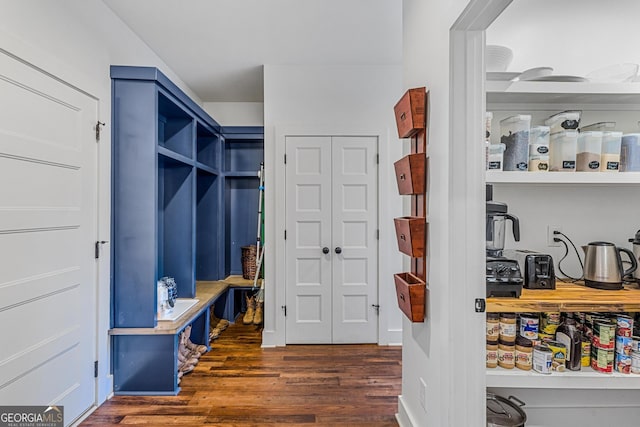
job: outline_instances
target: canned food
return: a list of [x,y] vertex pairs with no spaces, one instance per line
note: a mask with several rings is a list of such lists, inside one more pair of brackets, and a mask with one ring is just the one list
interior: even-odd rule
[[640,374],[640,352],[634,351],[631,356],[631,373],[634,374]]
[[612,344],[615,336],[615,325],[609,322],[596,321],[593,328],[593,336],[598,338],[598,345],[602,347],[607,347]]
[[591,356],[591,368],[599,372],[606,373],[610,373],[613,371],[614,351],[609,349],[593,347],[592,345]]
[[550,341],[546,343],[548,348],[552,351],[552,370],[560,372],[565,371],[567,350],[565,344],[555,341]]
[[581,343],[582,354],[581,355],[581,366],[584,367],[588,367],[590,366],[591,354],[591,342],[587,339],[583,339]]
[[632,351],[639,352],[640,352],[640,337],[636,336],[633,336],[632,339],[631,348],[632,346]]
[[620,315],[616,316],[616,321],[617,327],[618,329],[622,328],[623,329],[632,330],[633,328],[633,318],[629,316],[625,315]]
[[549,341],[553,341],[555,337],[554,334],[550,334],[539,332],[538,336],[539,340],[543,343],[545,343]]
[[537,315],[527,314],[520,314],[520,336],[521,336],[530,340],[534,340],[538,339],[539,319]]
[[630,356],[632,351],[632,340],[630,337],[620,336],[616,336],[616,342],[615,349],[617,354],[621,354],[623,355]]
[[547,334],[554,335],[560,323],[561,316],[560,312],[542,312],[541,315],[541,322],[540,326],[539,331]]
[[630,372],[632,362],[631,357],[626,355],[620,354],[615,354],[615,370],[623,374],[629,374]]
[[[544,374],[551,374],[551,371],[553,359],[553,353],[551,349],[545,346],[539,345],[534,347],[533,352],[533,360],[532,362],[533,368],[536,372]],[[639,362],[640,360],[640,353],[639,355]],[[640,367],[639,371],[640,374]]]
[[595,334],[592,338],[592,347],[593,347],[610,350],[615,350],[615,340],[610,340],[609,344],[603,345],[600,341],[600,337],[596,335]]

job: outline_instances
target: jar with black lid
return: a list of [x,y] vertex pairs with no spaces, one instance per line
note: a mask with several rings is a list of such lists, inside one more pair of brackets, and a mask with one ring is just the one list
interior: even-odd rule
[[496,343],[499,338],[500,328],[500,321],[499,323],[500,315],[497,313],[486,313],[486,341],[496,341]]
[[500,338],[498,348],[498,366],[507,369],[513,369],[515,366],[515,345],[513,342],[505,341]]
[[515,347],[515,365],[518,369],[525,370],[531,370],[533,365],[533,345],[532,341],[522,336],[518,336],[516,340]]
[[517,322],[515,313],[500,313],[499,326],[500,329],[499,334],[499,340],[507,342],[514,343],[516,338],[517,332]]

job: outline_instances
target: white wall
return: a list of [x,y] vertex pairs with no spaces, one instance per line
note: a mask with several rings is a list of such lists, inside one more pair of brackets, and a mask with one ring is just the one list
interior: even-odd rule
[[264,102],[203,102],[203,109],[210,115],[222,126],[264,126]]
[[[464,411],[464,403],[456,400],[456,384],[452,383],[456,368],[452,365],[450,351],[461,346],[458,342],[454,347],[457,332],[449,327],[449,317],[457,310],[472,308],[454,300],[455,289],[466,285],[457,281],[455,272],[449,270],[450,255],[448,242],[449,228],[448,196],[450,175],[449,160],[450,57],[449,52],[450,35],[449,30],[466,5],[466,0],[444,2],[436,0],[403,0],[403,13],[403,85],[405,90],[414,87],[426,86],[429,90],[428,147],[429,162],[428,215],[429,228],[428,285],[426,316],[424,323],[412,323],[403,318],[403,360],[402,393],[399,403],[399,417],[403,426],[451,426],[451,415],[456,411]],[[421,378],[426,384],[425,407],[421,402],[419,387]]]
[[554,68],[554,74],[584,76],[590,72],[609,65],[631,62],[640,64],[640,50],[634,47],[640,37],[640,28],[637,21],[640,5],[636,0],[617,0],[613,2],[604,2],[600,0],[542,0],[530,1],[516,0],[507,9],[487,30],[487,44],[498,44],[510,47],[514,52],[514,58],[508,70],[518,72],[534,67],[549,66]]
[[[100,144],[99,155],[99,240],[110,240],[110,194],[111,84],[109,74],[109,65],[130,65],[157,66],[197,102],[199,101],[171,70],[99,0],[36,0],[24,1],[2,0],[0,4],[0,47],[22,58],[91,94],[99,99],[100,120],[106,123]],[[99,264],[98,315],[98,348],[99,370],[98,403],[102,403],[112,391],[112,382],[110,374],[109,318],[110,302],[110,263],[108,247],[104,247]],[[25,330],[38,324],[43,319],[34,319],[34,325],[26,325]]]
[[284,244],[282,230],[277,228],[284,205],[284,176],[282,170],[283,160],[280,153],[284,153],[283,132],[293,129],[304,132],[326,132],[325,134],[339,134],[344,132],[381,133],[379,178],[380,186],[380,230],[379,255],[381,270],[379,280],[381,315],[380,344],[400,343],[401,314],[397,306],[392,275],[402,269],[402,259],[397,249],[392,218],[402,214],[402,201],[397,192],[392,163],[402,156],[402,144],[397,138],[393,107],[401,95],[401,66],[397,65],[368,66],[348,65],[288,66],[264,65],[264,108],[266,177],[277,186],[267,198],[265,210],[267,220],[265,240],[270,254],[266,262],[265,325],[263,340],[264,346],[283,345],[285,341],[284,318],[280,305],[284,305],[283,259],[278,257],[283,255]]

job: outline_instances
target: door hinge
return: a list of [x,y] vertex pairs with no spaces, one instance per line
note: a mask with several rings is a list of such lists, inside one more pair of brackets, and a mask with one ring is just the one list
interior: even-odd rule
[[379,164],[379,154],[376,154],[376,164]]
[[280,307],[282,308],[285,318],[287,315],[287,307],[288,306],[284,305]]
[[380,231],[378,228],[376,231],[376,239],[379,240],[380,238]]
[[287,162],[287,156],[288,155],[284,154],[284,164],[288,163]]
[[475,312],[480,313],[481,313],[485,312],[486,308],[486,300],[482,298],[476,298],[475,301]]
[[287,232],[285,228],[284,233],[284,238],[286,241],[287,237]]
[[95,244],[95,250],[94,255],[95,259],[99,259],[100,253],[100,249],[101,245],[107,243],[107,241],[96,241]]
[[98,378],[98,361],[95,361],[94,364],[94,378]]
[[379,315],[380,305],[376,304],[372,304],[372,306],[375,310],[377,315]]
[[100,140],[101,126],[104,126],[105,124],[105,123],[98,121],[97,122],[95,126],[95,132],[96,142],[99,142]]

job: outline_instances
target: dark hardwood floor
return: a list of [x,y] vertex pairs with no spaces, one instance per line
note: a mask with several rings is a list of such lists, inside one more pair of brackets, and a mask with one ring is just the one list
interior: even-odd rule
[[178,396],[160,397],[116,396],[106,402],[85,420],[80,426],[120,426],[128,424],[198,426],[250,426],[270,424],[291,426],[312,424],[330,426],[396,426],[397,398],[401,391],[401,347],[382,347],[375,345],[290,345],[285,347],[264,349],[260,348],[260,332],[253,326],[247,326],[237,323],[229,327],[213,344],[210,352],[202,356],[194,371],[184,376],[181,382],[182,390]]

